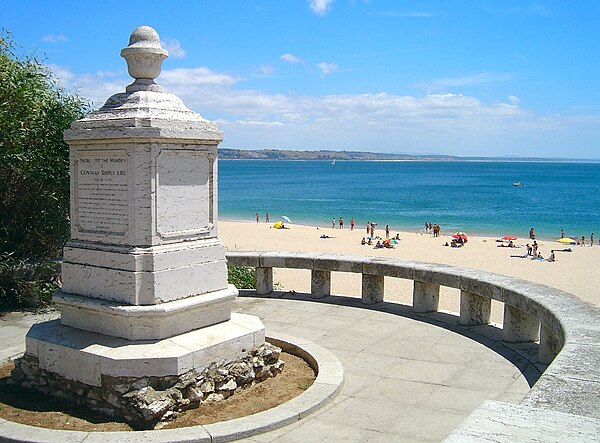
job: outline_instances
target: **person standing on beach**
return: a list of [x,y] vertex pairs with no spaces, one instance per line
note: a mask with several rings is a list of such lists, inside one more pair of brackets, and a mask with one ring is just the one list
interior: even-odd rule
[[355,223],[354,218],[353,216],[350,220],[350,230],[353,231]]
[[427,234],[428,230],[429,224],[428,222],[425,222],[425,231]]
[[259,223],[260,217],[259,213],[257,211],[256,216],[256,222]]
[[336,224],[336,220],[334,217],[332,220],[332,228],[335,229]]
[[582,234],[581,241],[581,246],[584,246],[585,244],[585,238]]
[[389,225],[386,225],[385,230],[385,238],[390,238],[390,230]]
[[529,238],[531,239],[535,239],[534,228],[532,227],[529,232]]
[[532,247],[532,255],[534,258],[537,257],[538,249],[538,245],[536,241],[534,240]]
[[370,223],[368,220],[366,224],[366,229],[367,235],[368,237],[370,230]]
[[564,229],[561,229],[561,238],[564,238]]
[[594,239],[594,233],[591,233],[590,242],[590,247],[594,246],[593,245]]
[[265,218],[265,223],[269,223],[270,221],[269,213],[267,212],[266,211]]
[[374,236],[375,223],[371,223],[370,226],[370,235],[372,239]]
[[343,229],[344,223],[342,216],[341,218],[340,216],[339,221],[339,225],[340,229]]

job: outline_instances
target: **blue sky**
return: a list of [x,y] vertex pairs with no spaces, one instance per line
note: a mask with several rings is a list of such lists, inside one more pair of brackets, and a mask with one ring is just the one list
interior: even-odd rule
[[191,109],[216,122],[226,135],[222,147],[253,148],[364,150],[382,152],[495,156],[509,155],[600,159],[600,2],[594,0],[566,1],[403,1],[365,0],[163,1],[121,2],[4,0],[0,13],[0,26],[13,34],[14,40],[28,53],[33,52],[50,66],[66,88],[75,88],[98,106],[131,82],[119,52],[127,45],[130,32],[140,24],[155,27],[170,55],[157,82],[182,98]]

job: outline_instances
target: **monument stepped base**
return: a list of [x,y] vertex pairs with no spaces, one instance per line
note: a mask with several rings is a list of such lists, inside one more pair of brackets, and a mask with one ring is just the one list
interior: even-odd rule
[[124,338],[130,340],[157,340],[169,338],[190,331],[230,320],[231,306],[238,294],[238,290],[232,285],[228,285],[227,289],[222,290],[159,304],[137,306],[121,304],[100,299],[65,293],[61,291],[56,291],[52,299],[61,311],[61,321],[63,325],[111,336]]
[[39,361],[39,368],[60,375],[66,379],[80,382],[93,386],[101,386],[103,377],[168,377],[180,375],[194,369],[202,369],[214,362],[221,363],[235,360],[255,347],[265,343],[265,329],[259,317],[233,313],[228,321],[161,340],[143,340],[135,341],[82,330],[62,325],[59,319],[33,325],[26,337],[27,354],[34,355]]
[[233,313],[229,321],[161,340],[132,341],[81,330],[61,325],[59,319],[34,325],[27,335],[27,353],[16,361],[11,380],[22,385],[94,410],[110,417],[121,417],[137,429],[152,429],[158,421],[171,419],[178,413],[197,406],[202,403],[218,401],[233,395],[235,391],[278,374],[285,364],[278,358],[282,349],[265,342],[264,326],[258,317]]

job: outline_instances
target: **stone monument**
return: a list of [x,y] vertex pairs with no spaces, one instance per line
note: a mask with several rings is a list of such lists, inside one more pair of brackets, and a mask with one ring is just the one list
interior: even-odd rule
[[[53,296],[62,318],[33,326],[26,337],[26,352],[14,371],[25,385],[53,393],[49,386],[60,386],[60,395],[84,400],[88,406],[136,421],[157,422],[165,413],[218,391],[233,378],[217,371],[219,365],[246,364],[240,359],[260,353],[267,360],[263,366],[237,369],[262,378],[281,369],[278,352],[265,345],[265,329],[259,318],[230,312],[238,290],[228,283],[224,245],[217,236],[217,147],[223,136],[215,125],[185,107],[182,101],[155,83],[167,54],[155,30],[145,25],[134,30],[128,45],[121,52],[135,81],[123,92],[110,97],[102,108],[73,123],[64,136],[70,147],[71,199],[71,240],[65,245],[62,267],[63,287]],[[212,373],[213,390],[199,389]]]

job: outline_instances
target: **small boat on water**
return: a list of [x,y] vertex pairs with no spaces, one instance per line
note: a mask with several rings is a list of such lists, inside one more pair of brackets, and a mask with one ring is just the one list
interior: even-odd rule
[[515,186],[525,186],[524,183],[520,182],[513,182],[512,185]]

